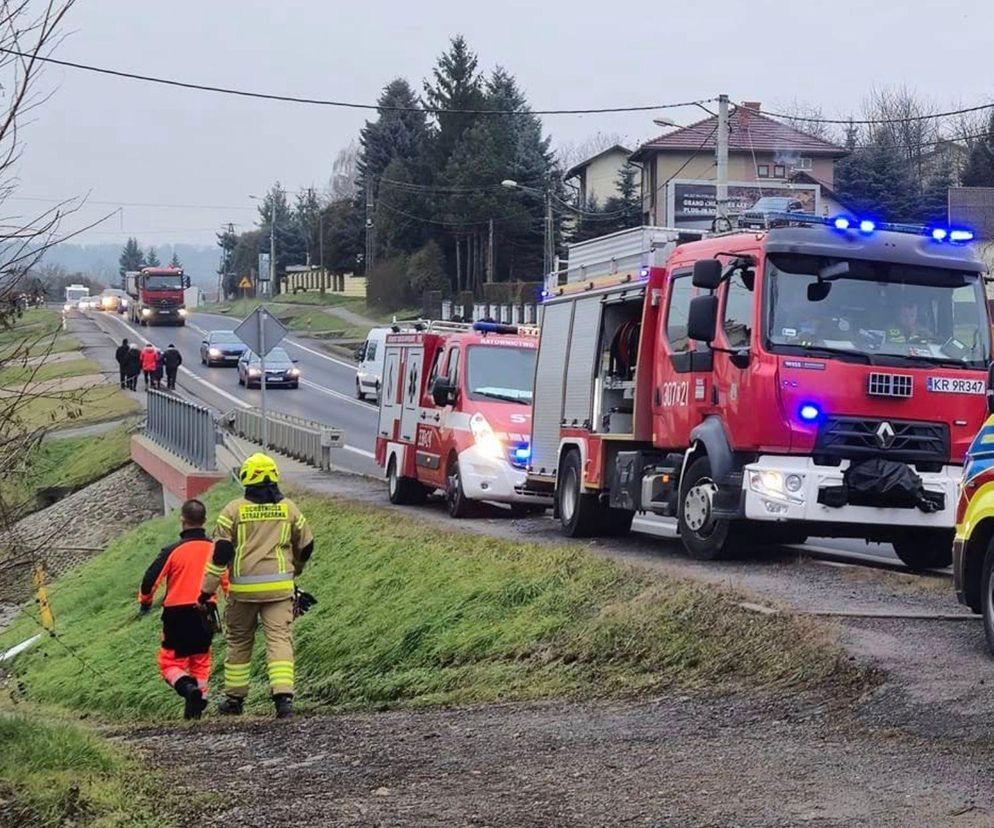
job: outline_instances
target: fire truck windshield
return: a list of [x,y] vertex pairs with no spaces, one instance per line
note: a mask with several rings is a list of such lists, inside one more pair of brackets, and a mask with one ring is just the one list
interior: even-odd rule
[[150,275],[145,278],[145,287],[150,290],[179,290],[183,289],[183,280],[181,276],[173,275]]
[[978,273],[860,260],[848,260],[789,254],[772,254],[767,261],[766,274],[765,342],[773,353],[834,357],[886,365],[910,365],[920,362],[971,369],[985,369],[990,359],[990,334],[982,276]]
[[490,399],[531,405],[532,391],[537,349],[502,346],[474,345],[467,350],[467,390],[471,399]]

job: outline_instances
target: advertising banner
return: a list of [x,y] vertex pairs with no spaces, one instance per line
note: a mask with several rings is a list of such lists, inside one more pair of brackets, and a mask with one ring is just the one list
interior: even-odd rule
[[[739,216],[754,211],[786,212],[792,210],[820,214],[820,194],[818,185],[797,185],[780,182],[729,182],[728,190],[729,200],[727,211],[733,227],[737,227]],[[716,215],[716,187],[714,181],[688,180],[676,180],[667,185],[669,226],[680,228],[709,230]]]

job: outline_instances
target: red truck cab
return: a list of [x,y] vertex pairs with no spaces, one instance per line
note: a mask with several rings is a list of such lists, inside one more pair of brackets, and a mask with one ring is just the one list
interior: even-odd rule
[[444,491],[450,515],[457,518],[469,515],[479,501],[506,503],[518,512],[543,511],[551,502],[549,495],[524,491],[525,470],[530,454],[532,383],[537,345],[536,329],[478,321],[475,325],[429,321],[413,332],[390,333],[386,338],[376,452],[376,458],[387,474],[390,500],[395,503],[420,503],[434,490]]
[[126,277],[126,290],[130,298],[129,309],[131,322],[146,326],[154,324],[185,325],[187,314],[185,303],[185,288],[189,287],[190,283],[182,268],[170,267],[144,267],[139,271],[127,272]]
[[566,535],[627,532],[637,512],[676,517],[683,545],[695,557],[714,558],[743,547],[772,542],[800,542],[811,535],[891,542],[901,560],[915,568],[949,565],[957,494],[965,451],[984,419],[992,334],[983,281],[985,266],[952,233],[790,214],[790,226],[726,234],[669,246],[664,254],[629,272],[565,285],[545,304],[538,361],[529,486],[553,492]]

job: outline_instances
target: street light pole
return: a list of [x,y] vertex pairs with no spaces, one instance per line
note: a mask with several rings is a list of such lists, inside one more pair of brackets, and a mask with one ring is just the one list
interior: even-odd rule
[[270,291],[272,291],[275,283],[276,273],[275,248],[275,232],[276,210],[276,200],[273,196],[271,208],[270,257]]
[[555,254],[554,249],[554,226],[551,187],[547,187],[543,190],[522,185],[511,179],[505,179],[501,183],[505,188],[529,193],[544,198],[545,206],[544,214],[543,281],[547,280],[553,268]]

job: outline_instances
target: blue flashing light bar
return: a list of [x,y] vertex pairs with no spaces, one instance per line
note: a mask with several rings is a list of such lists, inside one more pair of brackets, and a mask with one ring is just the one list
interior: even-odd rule
[[809,422],[815,422],[821,415],[821,410],[815,403],[803,403],[799,409],[799,416],[802,421]]
[[975,240],[975,233],[969,229],[960,227],[955,228],[938,226],[929,226],[905,223],[881,222],[868,218],[860,219],[844,215],[835,216],[830,218],[809,213],[795,212],[772,212],[764,215],[768,223],[775,221],[787,225],[824,225],[843,232],[855,229],[865,235],[870,235],[877,231],[887,231],[924,236],[941,243],[963,244]]
[[518,326],[494,322],[490,322],[478,321],[473,324],[473,330],[478,332],[485,333],[510,334],[518,334]]
[[530,447],[526,446],[515,448],[514,453],[515,459],[520,462],[526,462],[530,457]]

